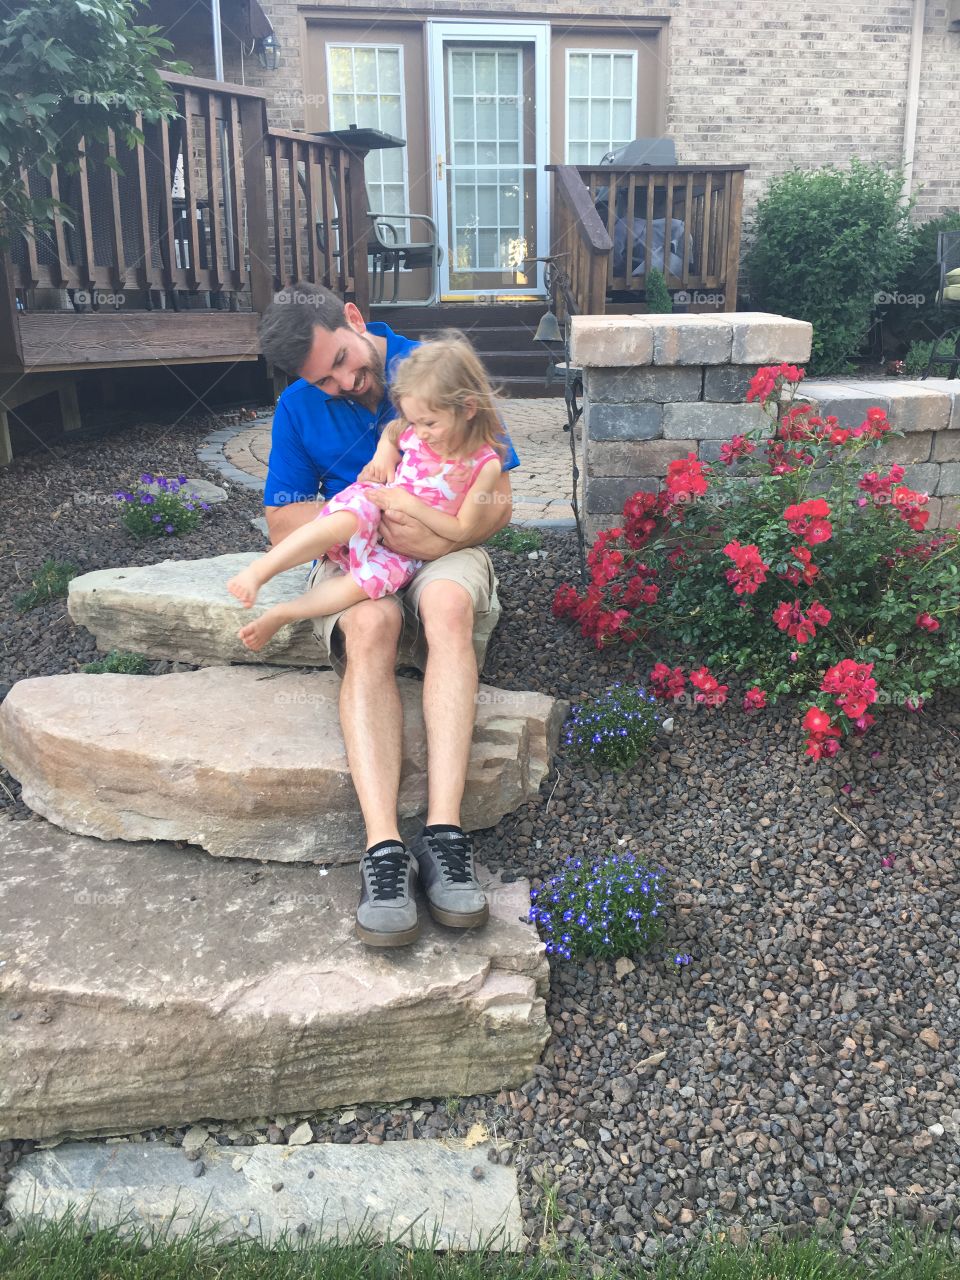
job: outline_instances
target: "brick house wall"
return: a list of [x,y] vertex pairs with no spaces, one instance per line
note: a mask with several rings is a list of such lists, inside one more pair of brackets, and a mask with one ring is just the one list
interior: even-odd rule
[[[601,15],[665,21],[667,25],[666,132],[676,140],[679,159],[687,163],[747,163],[743,228],[749,239],[752,210],[769,177],[795,167],[843,166],[854,156],[896,167],[901,163],[912,8],[908,0],[755,1],[729,0],[540,0],[535,11],[539,18]],[[960,30],[950,30],[944,0],[927,0],[914,169],[917,221],[960,207],[960,170],[957,141],[960,136]],[[282,62],[277,72],[265,72],[254,58],[245,61],[245,81],[271,90],[271,123],[301,129],[305,122],[302,42],[305,17],[331,11],[335,7],[261,0],[282,45]],[[336,6],[337,15],[370,13],[373,27],[378,16],[400,8],[448,18],[480,16],[471,0],[428,0],[390,5],[352,0],[348,8]],[[484,0],[482,17],[531,17],[532,7],[522,0]],[[177,47],[201,75],[212,74],[208,38],[199,47]],[[239,42],[224,30],[224,54],[227,79],[240,79]]]

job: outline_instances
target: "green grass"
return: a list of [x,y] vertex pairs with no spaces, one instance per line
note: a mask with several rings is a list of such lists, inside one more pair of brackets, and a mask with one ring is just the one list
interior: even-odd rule
[[148,659],[141,655],[112,650],[103,658],[93,662],[85,664],[82,668],[82,672],[94,674],[112,673],[129,674],[147,674],[150,668],[150,663]]
[[519,554],[541,549],[542,544],[542,535],[538,529],[527,529],[512,525],[508,525],[487,540],[487,546],[497,550]]
[[[539,1255],[532,1259],[483,1251],[462,1255],[408,1249],[399,1244],[318,1245],[288,1237],[271,1251],[256,1241],[216,1246],[208,1232],[196,1231],[181,1240],[162,1240],[131,1231],[126,1241],[114,1230],[84,1231],[82,1221],[30,1225],[16,1241],[0,1233],[0,1275],[6,1280],[180,1280],[181,1276],[199,1280],[372,1280],[564,1280],[592,1280],[595,1275],[586,1259],[574,1263],[557,1256],[554,1236],[547,1238]],[[770,1246],[736,1248],[720,1238],[660,1260],[650,1271],[611,1262],[604,1268],[604,1277],[628,1276],[656,1280],[960,1280],[960,1248],[955,1237],[935,1239],[929,1231],[920,1239],[902,1227],[893,1226],[888,1240],[891,1255],[883,1263],[861,1253],[856,1259],[847,1258],[828,1242],[811,1239]],[[548,1234],[553,1226],[548,1206],[545,1225]]]
[[32,579],[28,590],[15,598],[14,607],[20,612],[25,612],[58,597],[66,596],[70,579],[80,572],[73,564],[47,559]]

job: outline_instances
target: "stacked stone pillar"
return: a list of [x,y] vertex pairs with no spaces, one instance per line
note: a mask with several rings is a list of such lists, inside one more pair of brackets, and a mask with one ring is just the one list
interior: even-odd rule
[[[639,490],[657,491],[671,461],[692,453],[705,462],[717,461],[721,442],[770,423],[761,406],[745,401],[750,380],[760,366],[787,362],[804,368],[810,357],[813,330],[810,323],[767,313],[576,316],[572,322],[571,359],[583,369],[585,396],[580,461],[580,503],[589,537],[619,521],[625,499]],[[917,382],[892,379],[877,381],[803,381],[796,398],[824,416],[835,414],[843,427],[858,424],[871,404],[885,409],[893,427],[905,437],[890,441],[876,457],[876,464],[906,463],[905,483],[930,494],[931,527],[955,525],[960,517],[960,426],[960,380],[933,379]]]

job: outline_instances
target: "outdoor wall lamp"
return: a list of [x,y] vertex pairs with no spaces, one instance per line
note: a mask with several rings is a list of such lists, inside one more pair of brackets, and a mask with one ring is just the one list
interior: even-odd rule
[[262,66],[269,71],[275,71],[278,67],[280,59],[280,46],[275,34],[272,30],[257,42],[257,56]]

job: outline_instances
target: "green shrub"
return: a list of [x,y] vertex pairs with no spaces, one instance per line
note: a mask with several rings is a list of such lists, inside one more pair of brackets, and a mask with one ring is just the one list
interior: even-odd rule
[[634,954],[648,949],[662,934],[660,876],[664,867],[652,872],[630,852],[609,855],[602,861],[591,864],[581,858],[569,859],[559,873],[531,894],[530,922],[538,925],[548,953],[571,959],[587,956],[610,957]]
[[828,373],[839,371],[860,349],[873,321],[876,295],[896,279],[909,251],[909,205],[900,204],[901,178],[878,165],[868,166],[854,158],[849,170],[837,171],[830,167],[814,171],[793,170],[771,180],[756,209],[754,241],[745,258],[752,308],[810,321],[813,326],[811,372]]
[[182,491],[186,481],[185,475],[170,479],[158,474],[144,473],[135,491],[118,491],[113,495],[122,507],[122,522],[129,531],[139,538],[172,536],[191,531],[200,524],[200,511],[209,511],[209,505],[194,494],[188,494]]
[[517,526],[509,525],[499,531],[487,540],[487,545],[491,548],[516,554],[528,553],[541,548],[542,544],[542,535],[537,529],[524,529]]
[[53,599],[67,595],[69,581],[80,572],[73,564],[47,559],[31,580],[29,589],[15,598],[14,605],[19,612],[25,612]]
[[642,688],[624,688],[616,684],[599,697],[585,704],[573,707],[566,726],[565,742],[579,760],[599,766],[625,769],[634,765],[648,750],[656,735],[659,717],[654,709],[655,699]]
[[148,659],[141,655],[112,650],[103,658],[87,664],[82,667],[83,672],[93,674],[113,673],[128,674],[145,674],[149,671],[150,665]]
[[651,268],[647,277],[645,294],[648,313],[671,313],[673,309],[673,303],[662,272],[655,268]]
[[927,367],[934,345],[933,341],[913,341],[908,349],[904,358],[904,372],[909,377],[915,378],[920,376]]

